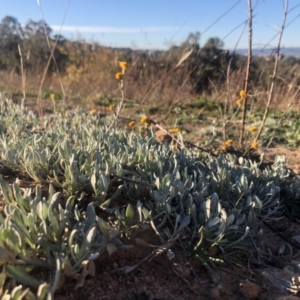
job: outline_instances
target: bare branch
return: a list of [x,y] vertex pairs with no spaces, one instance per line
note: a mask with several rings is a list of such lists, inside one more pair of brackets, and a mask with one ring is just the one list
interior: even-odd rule
[[275,54],[275,61],[272,78],[271,84],[269,92],[268,101],[265,110],[263,118],[259,129],[255,138],[256,142],[259,138],[261,134],[266,121],[269,110],[270,105],[272,101],[274,92],[275,82],[277,74],[279,59],[280,61],[280,52],[281,42],[283,34],[285,28],[286,20],[288,12],[288,7],[289,1],[285,0],[285,5],[283,19],[278,41],[278,42]]
[[242,122],[241,127],[240,138],[239,142],[241,149],[243,145],[244,133],[245,123],[247,108],[247,96],[249,83],[250,69],[252,57],[252,40],[253,30],[252,26],[253,16],[252,1],[248,0],[248,22],[249,26],[248,41],[248,48],[247,65],[245,83],[244,90],[246,95],[243,102],[242,113]]

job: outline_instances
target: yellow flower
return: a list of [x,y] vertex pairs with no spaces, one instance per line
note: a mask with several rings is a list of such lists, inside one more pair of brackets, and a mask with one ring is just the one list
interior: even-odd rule
[[109,105],[108,109],[111,111],[113,111],[115,109],[115,105],[114,104],[110,104],[112,105]]
[[169,133],[173,134],[177,134],[181,133],[181,130],[178,128],[172,128],[168,130],[169,132]]
[[151,123],[151,121],[148,117],[144,116],[142,118],[141,116],[140,122],[149,126]]
[[259,145],[258,142],[254,141],[253,143],[252,141],[251,148],[253,149],[257,149]]
[[238,99],[237,101],[236,99],[236,104],[240,106],[241,104],[242,106],[243,100],[242,99]]
[[227,150],[227,146],[225,144],[221,146],[221,151],[225,152]]
[[122,80],[124,76],[124,74],[120,72],[116,73],[116,79],[118,80]]
[[257,131],[257,127],[256,126],[253,126],[249,127],[248,131],[249,129],[249,132],[253,132]]
[[130,121],[128,124],[129,127],[133,127],[135,125],[135,121]]
[[239,93],[240,97],[242,98],[246,98],[247,95],[245,91],[243,90],[242,89]]
[[232,139],[229,139],[225,141],[224,145],[227,147],[232,145],[233,141]]
[[97,110],[96,109],[92,109],[89,113],[91,114],[89,115],[96,115],[97,114]]
[[57,99],[56,98],[56,94],[55,93],[51,93],[50,95],[50,99],[53,100]]
[[119,62],[119,66],[124,70],[126,70],[128,68],[128,64],[124,61],[120,61],[122,62]]

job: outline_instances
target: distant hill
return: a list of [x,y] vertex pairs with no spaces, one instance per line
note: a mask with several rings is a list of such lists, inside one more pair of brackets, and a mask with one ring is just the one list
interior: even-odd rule
[[[300,47],[290,47],[288,48],[281,48],[281,54],[285,56],[289,56],[300,57]],[[260,49],[253,49],[252,51],[253,55],[260,56],[267,56],[273,53],[274,53],[274,48],[266,48],[262,50]],[[236,52],[237,53],[241,55],[247,55],[247,49],[237,49]]]

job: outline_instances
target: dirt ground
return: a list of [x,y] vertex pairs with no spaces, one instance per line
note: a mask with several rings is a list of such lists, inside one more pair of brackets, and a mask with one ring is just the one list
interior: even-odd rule
[[[296,286],[293,294],[285,291],[281,281],[278,283],[278,278],[285,279],[285,268],[292,259],[300,262],[299,250],[300,243],[295,242],[288,246],[283,236],[292,242],[292,237],[300,233],[300,225],[299,221],[289,219],[285,217],[271,224],[258,224],[263,230],[263,237],[256,243],[258,253],[237,249],[224,255],[216,248],[211,255],[224,258],[224,262],[209,262],[209,266],[213,269],[217,277],[213,279],[205,267],[194,257],[188,257],[178,241],[172,249],[176,257],[170,262],[165,252],[155,257],[150,261],[146,261],[133,271],[126,274],[119,269],[126,266],[132,266],[136,264],[152,252],[153,248],[135,244],[135,238],[139,237],[151,244],[160,245],[158,240],[152,231],[140,233],[140,236],[133,236],[130,241],[125,241],[135,246],[130,250],[118,251],[110,256],[105,252],[96,262],[96,272],[95,277],[88,277],[84,287],[75,289],[76,282],[70,278],[56,294],[56,300],[77,299],[95,300],[100,299],[145,300],[149,299],[179,299],[193,300],[200,299],[257,299],[261,300],[278,299],[299,299],[296,293],[299,287],[300,272],[296,278]],[[288,169],[289,168],[299,175],[300,169],[300,150],[293,151],[282,148],[268,149],[266,156],[269,160],[274,159],[275,155],[282,154],[286,155]]]
[[[207,271],[196,258],[187,258],[178,244],[173,249],[175,256],[174,261],[169,261],[165,252],[150,261],[145,262],[132,272],[125,274],[117,269],[127,266],[132,266],[148,255],[152,249],[138,245],[133,250],[119,251],[111,256],[104,254],[96,263],[96,277],[88,278],[84,287],[75,290],[75,281],[67,280],[64,285],[56,294],[55,299],[61,300],[70,299],[122,299],[127,300],[166,299],[184,299],[188,300],[199,299],[258,299],[262,300],[273,299],[297,299],[296,296],[289,295],[278,286],[276,281],[271,282],[264,276],[264,272],[269,274],[276,270],[282,271],[290,259],[288,251],[279,255],[279,250],[284,241],[266,226],[262,226],[264,233],[259,245],[263,250],[259,253],[266,253],[259,259],[246,251],[237,250],[227,255],[226,263],[210,263],[219,280],[212,280]],[[287,236],[292,236],[300,232],[300,226],[285,219],[278,224],[273,224],[274,229]],[[149,237],[150,242],[156,237]],[[221,254],[216,251],[216,256]],[[279,273],[279,279],[283,276]],[[293,253],[297,253],[296,248]]]

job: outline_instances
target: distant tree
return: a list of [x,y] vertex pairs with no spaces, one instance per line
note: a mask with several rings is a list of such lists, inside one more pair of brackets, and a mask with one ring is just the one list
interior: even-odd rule
[[0,24],[0,69],[8,70],[12,71],[16,69],[19,65],[19,59],[18,44],[22,43],[23,36],[23,32],[21,26],[16,18],[9,16],[5,16],[2,20]]
[[209,92],[213,91],[210,82],[214,82],[216,86],[223,83],[226,77],[226,69],[228,65],[230,58],[229,52],[222,49],[223,43],[219,38],[214,37],[207,40],[207,41],[202,48],[197,44],[193,45],[196,50],[188,60],[189,64],[189,68],[192,72],[190,79],[194,88],[194,92],[199,93],[204,91]]
[[[54,47],[57,36],[51,37],[52,30],[50,26],[42,20],[38,21],[29,20],[24,28],[24,35],[25,37],[23,45],[26,53],[29,53],[28,58],[26,62],[26,66],[29,72],[38,75],[42,73],[51,54],[47,40],[48,37],[51,47]],[[59,68],[62,72],[66,66],[67,56],[62,53],[63,52],[61,47],[65,42],[64,37],[60,35],[58,38],[58,42],[53,53]],[[49,68],[49,72],[55,72],[56,70],[53,60],[52,59]]]
[[1,39],[13,39],[11,38],[19,39],[23,37],[23,33],[22,28],[18,21],[15,17],[10,16],[6,16],[1,20],[0,27],[0,35]]
[[26,24],[24,28],[24,33],[26,38],[30,38],[34,37],[36,38],[40,38],[44,39],[45,37],[45,33],[49,38],[52,31],[51,27],[46,23],[42,20],[38,21],[29,20]]

